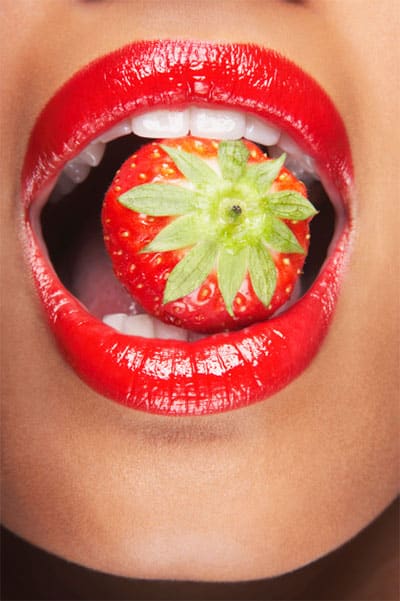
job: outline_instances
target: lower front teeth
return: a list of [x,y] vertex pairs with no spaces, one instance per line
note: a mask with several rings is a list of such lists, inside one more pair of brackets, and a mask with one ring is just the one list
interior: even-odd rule
[[188,332],[185,330],[162,322],[147,314],[142,314],[130,316],[123,313],[117,313],[103,316],[103,323],[109,326],[123,334],[143,337],[148,338],[169,339],[185,341],[190,341],[201,338],[201,336]]

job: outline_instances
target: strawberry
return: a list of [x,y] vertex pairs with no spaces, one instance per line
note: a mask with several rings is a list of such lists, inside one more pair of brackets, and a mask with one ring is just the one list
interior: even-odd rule
[[271,160],[254,144],[248,141],[223,141],[186,137],[155,142],[144,146],[124,163],[116,175],[105,197],[102,216],[105,242],[116,274],[135,300],[147,311],[166,322],[200,332],[213,332],[239,328],[269,317],[289,299],[304,263],[309,243],[309,222],[316,212],[306,196],[306,187],[283,166],[286,155]]

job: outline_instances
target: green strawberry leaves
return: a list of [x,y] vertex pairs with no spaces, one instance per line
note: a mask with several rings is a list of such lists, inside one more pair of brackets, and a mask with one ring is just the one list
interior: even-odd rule
[[229,249],[221,248],[218,259],[218,266],[217,270],[218,284],[228,313],[233,317],[233,301],[245,277],[248,267],[248,263],[249,247],[244,247],[237,252],[233,252]]
[[266,162],[253,164],[249,165],[247,171],[246,175],[256,186],[259,192],[262,194],[269,190],[275,180],[278,176],[282,167],[283,167],[286,157],[284,152],[280,157]]
[[304,254],[304,249],[299,243],[295,235],[284,222],[272,215],[271,218],[268,229],[268,233],[266,236],[267,241],[270,248],[281,253],[297,253]]
[[170,251],[192,246],[201,240],[203,236],[202,229],[198,227],[200,222],[195,214],[189,214],[177,218],[159,232],[159,234],[145,247],[141,251],[141,253]]
[[165,288],[163,302],[168,303],[183,297],[198,289],[213,271],[217,272],[218,285],[228,313],[233,316],[233,302],[247,274],[250,278],[255,294],[267,308],[274,294],[277,283],[277,270],[273,258],[276,253],[306,253],[285,221],[301,221],[313,217],[317,212],[311,203],[302,195],[294,190],[274,191],[272,187],[284,164],[286,155],[260,163],[249,163],[249,150],[242,141],[221,141],[218,146],[218,162],[207,161],[192,153],[162,143],[161,148],[165,151],[185,178],[185,183],[150,183],[137,186],[121,195],[119,202],[128,209],[151,216],[167,216],[176,217],[140,252],[145,253],[174,251],[180,249],[188,249],[169,275]]
[[268,307],[274,293],[276,287],[277,275],[276,268],[270,253],[263,244],[258,244],[250,249],[249,262],[249,272],[252,285],[257,296],[266,307]]
[[270,194],[267,201],[270,210],[278,217],[289,220],[303,220],[314,216],[317,212],[311,203],[302,195],[295,191],[285,190]]
[[216,183],[218,179],[218,175],[206,162],[196,155],[189,153],[180,149],[169,147],[165,145],[160,145],[163,150],[170,156],[179,170],[188,180],[194,184],[207,184]]
[[198,288],[207,277],[212,270],[214,266],[218,251],[217,242],[212,240],[208,240],[200,242],[189,251],[171,272],[168,278],[163,299],[164,304],[178,299],[189,294]]
[[157,183],[153,184],[145,184],[133,188],[119,197],[119,201],[123,206],[136,212],[146,214],[152,216],[171,216],[184,214],[195,209],[195,196],[191,190],[171,184],[163,183]]
[[218,148],[218,160],[222,175],[225,180],[235,181],[239,179],[242,175],[245,169],[249,156],[249,152],[246,146],[240,141],[221,141]]

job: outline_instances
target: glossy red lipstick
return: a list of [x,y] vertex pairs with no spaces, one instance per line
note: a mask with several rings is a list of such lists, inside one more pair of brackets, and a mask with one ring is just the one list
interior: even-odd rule
[[[351,232],[352,163],[347,136],[341,119],[329,98],[313,79],[291,62],[271,51],[254,46],[213,44],[184,41],[180,42],[158,41],[135,43],[96,61],[78,73],[53,97],[40,116],[32,133],[22,176],[22,185],[28,253],[38,292],[51,326],[64,353],[78,374],[97,391],[124,405],[149,412],[170,415],[205,415],[237,408],[263,400],[286,385],[305,369],[322,344],[333,314],[350,246]],[[234,333],[222,333],[194,342],[151,339],[120,334],[93,317],[62,285],[50,264],[33,224],[44,195],[67,162],[93,139],[127,116],[158,106],[180,106],[205,103],[234,108],[256,114],[288,133],[306,153],[313,157],[327,187],[340,199],[346,218],[327,260],[310,290],[290,309],[276,317]]]

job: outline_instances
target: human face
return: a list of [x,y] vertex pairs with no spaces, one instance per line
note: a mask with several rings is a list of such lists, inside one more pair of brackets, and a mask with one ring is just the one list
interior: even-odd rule
[[[212,2],[43,2],[6,3],[6,85],[2,112],[5,147],[14,149],[3,158],[4,201],[2,205],[6,244],[2,274],[4,295],[3,352],[4,523],[11,529],[36,544],[76,562],[105,571],[134,577],[231,580],[266,577],[287,572],[325,554],[351,537],[379,513],[396,494],[396,316],[397,284],[392,261],[395,254],[396,203],[391,202],[392,181],[386,174],[395,172],[395,142],[390,123],[395,101],[394,68],[390,30],[394,23],[390,3],[351,3],[328,1],[301,3],[236,1]],[[187,39],[229,42],[250,42],[279,51],[313,76],[333,100],[347,128],[354,164],[356,194],[351,194],[355,225],[354,242],[332,325],[317,356],[299,377],[268,399],[239,410],[199,417],[173,417],[139,412],[116,405],[84,384],[64,361],[44,320],[24,252],[28,243],[22,232],[19,181],[29,134],[40,111],[62,83],[91,60],[128,43],[143,39]],[[381,308],[376,290],[385,290],[385,306]]]

